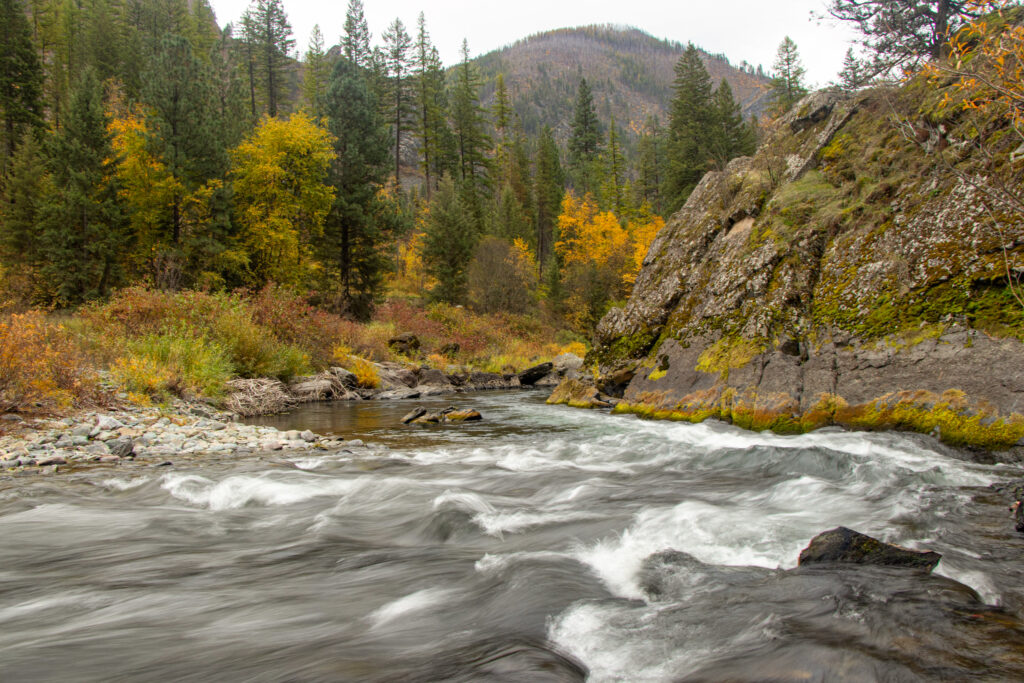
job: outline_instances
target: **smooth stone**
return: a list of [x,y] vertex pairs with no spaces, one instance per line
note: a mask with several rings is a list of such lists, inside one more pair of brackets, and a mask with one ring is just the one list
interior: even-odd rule
[[300,436],[303,441],[311,443],[316,441],[317,437],[313,432],[309,430],[304,430],[306,431],[301,432]]
[[88,437],[93,430],[93,426],[89,425],[78,425],[72,429],[71,433],[72,437],[78,436],[83,437]]
[[421,417],[425,415],[427,411],[422,407],[418,407],[413,410],[405,415],[401,420],[401,424],[408,424]]
[[62,465],[67,463],[66,458],[59,456],[49,456],[51,457],[42,458],[36,461],[35,464],[40,467],[43,467],[53,465]]
[[111,416],[100,415],[96,419],[96,426],[102,431],[113,431],[121,428],[125,426],[121,421]]
[[134,444],[131,438],[124,437],[123,437],[107,442],[107,445],[112,455],[122,458],[130,457],[134,452]]
[[932,571],[941,559],[941,554],[931,551],[916,551],[883,542],[845,527],[840,527],[820,534],[811,540],[810,544],[799,555],[799,566],[818,564],[863,564],[917,568]]

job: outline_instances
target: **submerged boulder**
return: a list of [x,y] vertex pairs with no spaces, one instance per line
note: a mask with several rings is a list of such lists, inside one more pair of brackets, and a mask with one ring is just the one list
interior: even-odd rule
[[931,551],[916,551],[889,544],[844,527],[824,532],[815,537],[799,555],[799,566],[818,564],[865,564],[885,566],[917,568],[932,571],[941,559],[941,555]]
[[480,421],[484,418],[477,410],[467,408],[461,409],[451,406],[439,411],[431,413],[419,406],[402,419],[403,424],[439,424],[443,423]]

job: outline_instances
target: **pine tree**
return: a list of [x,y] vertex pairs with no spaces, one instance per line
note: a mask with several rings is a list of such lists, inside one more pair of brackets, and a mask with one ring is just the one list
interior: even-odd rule
[[988,4],[971,0],[829,0],[827,12],[837,19],[855,24],[863,36],[861,43],[874,57],[870,75],[877,75],[901,66],[913,68],[925,59],[940,59],[951,35],[969,20],[977,18],[990,10]]
[[104,295],[118,283],[121,265],[117,256],[124,253],[127,242],[124,219],[117,200],[117,188],[112,176],[112,150],[100,83],[92,69],[87,69],[72,97],[64,125],[52,140],[48,156],[54,190],[43,209],[44,240],[47,246],[47,261],[43,270],[54,301],[63,306],[74,305],[88,299]]
[[569,163],[580,192],[584,194],[597,189],[596,176],[596,167],[601,151],[601,133],[590,87],[585,79],[581,79],[578,89],[568,145]]
[[712,91],[710,79],[697,48],[691,42],[675,67],[676,77],[674,83],[675,95],[671,106],[667,145],[668,159],[666,177],[665,199],[668,211],[673,212],[681,206],[708,169],[708,141],[711,137],[712,123],[711,99]]
[[497,131],[500,145],[505,143],[510,123],[511,112],[507,90],[503,73],[499,73],[496,78],[495,93],[495,100],[492,111],[495,130]]
[[318,23],[312,31],[305,59],[303,79],[303,95],[307,106],[316,121],[322,119],[324,112],[324,101],[329,77],[328,66],[324,50],[324,39]]
[[637,175],[634,190],[639,204],[648,203],[656,213],[661,214],[664,210],[661,191],[664,172],[663,168],[665,157],[664,142],[665,133],[656,117],[650,116],[645,123],[638,142],[637,161]]
[[34,134],[25,136],[16,150],[2,197],[4,210],[0,212],[0,264],[3,268],[5,278],[20,280],[27,294],[39,294],[38,274],[46,252],[46,245],[39,228],[42,215],[42,206],[51,190],[39,144]]
[[360,318],[368,318],[383,286],[383,275],[389,263],[382,247],[388,238],[392,226],[381,223],[377,209],[377,189],[386,177],[389,154],[389,142],[376,99],[368,84],[366,71],[343,57],[333,68],[326,104],[328,127],[334,138],[334,157],[328,179],[335,190],[335,202],[326,222],[319,248],[321,259],[327,265],[331,281],[328,286],[337,293],[335,308]]
[[261,72],[261,80],[265,91],[267,103],[266,112],[271,116],[277,116],[280,107],[283,103],[285,71],[288,65],[288,56],[295,44],[292,34],[292,30],[283,8],[282,0],[255,0],[246,16],[248,39],[254,42],[253,49],[254,69]]
[[479,235],[471,219],[471,211],[450,177],[444,177],[430,204],[425,232],[423,256],[429,272],[438,282],[431,292],[431,296],[436,300],[456,304],[465,302],[467,283],[467,271]]
[[466,202],[473,214],[475,229],[480,230],[483,224],[482,205],[482,194],[490,187],[489,164],[486,152],[493,145],[485,130],[485,112],[479,101],[479,82],[474,65],[470,62],[468,43],[464,39],[462,49],[462,61],[458,68],[453,96],[452,109],[453,128],[457,143],[460,183]]
[[855,55],[852,48],[849,48],[844,58],[843,68],[839,75],[839,86],[845,90],[854,90],[864,85],[868,80],[865,68]]
[[721,171],[731,159],[748,155],[754,153],[755,143],[753,133],[744,119],[739,104],[735,102],[731,88],[726,80],[722,79],[712,98],[712,109],[713,131],[709,141],[710,152],[716,168]]
[[388,28],[383,37],[385,44],[390,101],[390,122],[393,128],[394,154],[394,177],[396,185],[400,186],[401,154],[402,143],[412,124],[410,120],[414,114],[413,109],[413,100],[409,52],[412,47],[412,42],[402,22],[396,18]]
[[193,54],[190,43],[182,37],[168,36],[163,41],[145,77],[144,99],[152,111],[152,145],[166,165],[180,192],[175,194],[170,208],[168,241],[177,248],[182,242],[182,200],[210,178],[222,175],[227,166],[226,152],[218,143],[219,122],[213,115],[215,111],[210,73]]
[[559,150],[550,127],[545,126],[540,134],[535,165],[534,190],[536,205],[537,250],[539,266],[544,269],[552,265],[554,255],[555,229],[564,193],[564,176],[559,157]]
[[775,74],[771,81],[772,95],[775,103],[780,112],[786,112],[808,92],[804,84],[805,70],[802,65],[796,45],[787,35],[779,46],[774,67]]
[[605,155],[604,182],[602,190],[602,196],[605,205],[620,218],[624,216],[625,203],[626,164],[621,149],[619,132],[613,115],[609,129],[608,145]]
[[343,56],[352,64],[358,67],[366,68],[370,66],[371,51],[370,44],[371,35],[365,18],[363,3],[359,0],[349,0],[344,27],[344,31],[341,44]]
[[447,106],[444,71],[436,48],[432,45],[427,31],[425,17],[421,11],[418,20],[418,33],[414,50],[413,65],[416,87],[417,131],[420,138],[420,149],[423,156],[422,165],[425,177],[425,194],[429,201],[436,181],[441,175],[444,140],[451,135],[446,122]]
[[26,19],[22,5],[18,0],[0,0],[0,76],[0,113],[3,128],[0,136],[0,187],[16,148],[26,129],[41,125],[43,71],[32,42],[31,29]]

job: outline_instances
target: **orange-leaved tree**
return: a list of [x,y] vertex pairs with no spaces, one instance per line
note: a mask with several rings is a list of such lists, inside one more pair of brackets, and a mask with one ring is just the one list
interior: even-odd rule
[[562,209],[557,222],[560,238],[554,245],[564,267],[563,276],[567,297],[568,314],[573,326],[582,331],[588,331],[594,327],[610,303],[624,298],[628,292],[629,274],[633,266],[633,248],[628,234],[612,212],[600,212],[594,200],[589,194],[581,199],[571,192],[563,198]]

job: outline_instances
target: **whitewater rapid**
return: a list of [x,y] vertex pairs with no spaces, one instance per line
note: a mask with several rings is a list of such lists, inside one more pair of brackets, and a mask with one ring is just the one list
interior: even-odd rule
[[[538,393],[484,394],[458,399],[484,412],[485,423],[423,430],[397,425],[408,405],[374,406],[372,421],[357,406],[319,407],[281,419],[290,428],[332,430],[376,445],[341,452],[182,463],[170,468],[95,469],[60,480],[39,478],[0,486],[0,679],[99,680],[566,680],[621,681],[825,679],[840,668],[850,675],[907,679],[972,675],[997,679],[1017,670],[1024,642],[1016,621],[1023,576],[1016,559],[1023,547],[990,484],[1020,476],[1015,466],[978,464],[923,437],[825,430],[796,438],[746,432],[726,425],[653,422],[544,405]],[[799,552],[814,535],[839,524],[907,547],[936,550],[944,555],[935,576],[922,579],[882,570],[815,572],[795,569]],[[964,627],[963,613],[987,615]]]

